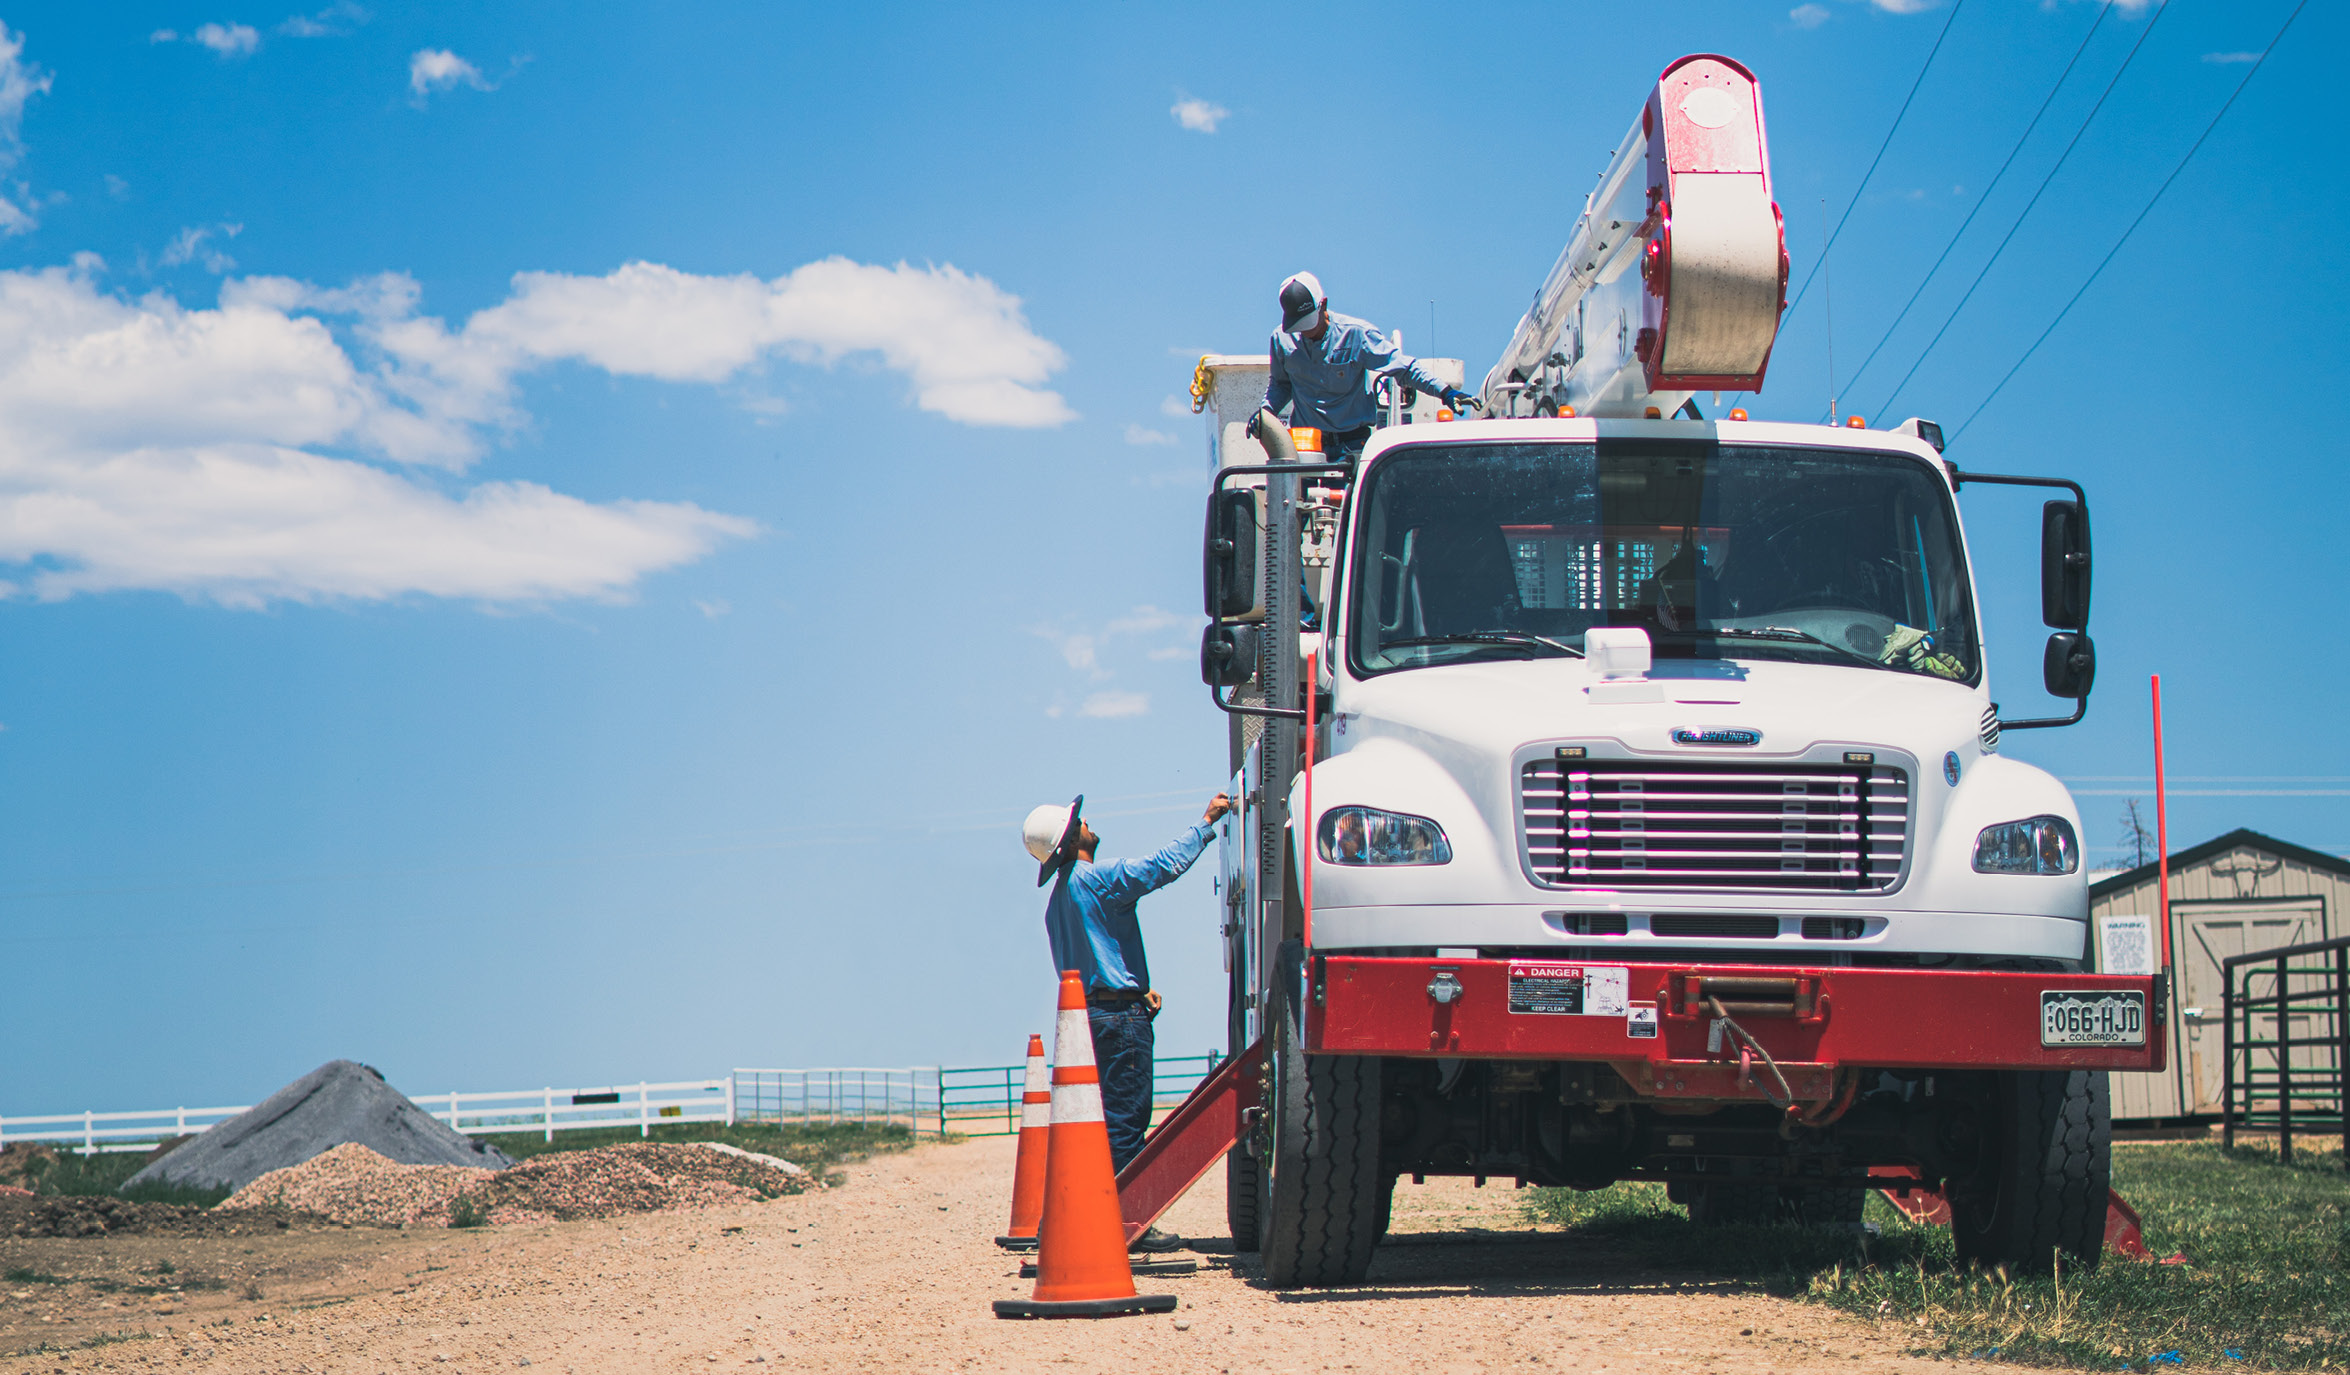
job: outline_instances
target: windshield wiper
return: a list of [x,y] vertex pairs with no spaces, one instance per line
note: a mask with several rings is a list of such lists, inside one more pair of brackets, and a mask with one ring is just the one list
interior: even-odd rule
[[1708,630],[1681,633],[1709,635],[1725,639],[1807,644],[1817,646],[1869,667],[1901,672],[1906,670],[1796,628],[1775,626],[1756,628],[1720,627]]
[[1381,640],[1379,650],[1407,647],[1466,644],[1526,650],[1530,653],[1537,649],[1550,649],[1577,658],[1585,657],[1581,650],[1554,639],[1517,630],[1477,630],[1450,634],[1421,636]]

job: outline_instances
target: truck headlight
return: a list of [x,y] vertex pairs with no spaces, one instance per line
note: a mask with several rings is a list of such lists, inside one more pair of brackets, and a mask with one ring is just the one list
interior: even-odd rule
[[1984,828],[1977,837],[1972,866],[1976,872],[2033,875],[2062,875],[2078,871],[2080,851],[2072,825],[2061,817],[2043,815],[2024,820],[2002,823]]
[[1342,865],[1436,865],[1450,862],[1452,855],[1448,840],[1438,824],[1426,818],[1359,806],[1346,806],[1324,812],[1319,827],[1319,855],[1325,862]]

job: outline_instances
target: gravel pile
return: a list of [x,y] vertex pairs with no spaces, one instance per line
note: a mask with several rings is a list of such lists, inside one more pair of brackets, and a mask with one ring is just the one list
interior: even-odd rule
[[270,1172],[305,1162],[336,1146],[357,1142],[390,1161],[490,1169],[506,1167],[514,1162],[487,1143],[471,1140],[428,1114],[392,1087],[371,1067],[344,1059],[326,1064],[281,1089],[255,1107],[188,1140],[135,1174],[128,1183],[164,1182],[203,1187],[242,1189]]
[[220,1205],[221,1210],[282,1209],[318,1214],[338,1222],[382,1226],[450,1226],[458,1212],[495,1223],[591,1218],[736,1204],[800,1192],[817,1185],[806,1171],[778,1158],[699,1144],[640,1143],[545,1155],[491,1174],[461,1166],[397,1164],[356,1143],[339,1146],[304,1163],[264,1174]]

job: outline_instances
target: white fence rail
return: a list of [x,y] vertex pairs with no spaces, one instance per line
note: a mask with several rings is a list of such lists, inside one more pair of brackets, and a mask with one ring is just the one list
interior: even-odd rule
[[[412,1102],[464,1134],[542,1132],[550,1142],[557,1131],[635,1127],[645,1137],[655,1124],[731,1124],[741,1121],[807,1124],[904,1125],[918,1132],[985,1134],[1015,1130],[1023,1066],[983,1067],[929,1067],[735,1068],[727,1078],[586,1087],[410,1095]],[[0,1142],[38,1140],[89,1154],[151,1150],[163,1140],[204,1131],[250,1109],[232,1106],[11,1117],[0,1116]],[[1171,1106],[1215,1066],[1217,1055],[1161,1058],[1153,1097],[1159,1107]]]
[[[668,1123],[733,1123],[734,1079],[638,1083],[634,1085],[415,1095],[411,1101],[465,1135],[542,1130],[551,1142],[555,1131],[635,1126],[646,1137],[652,1125]],[[82,1154],[149,1151],[166,1139],[202,1132],[250,1109],[246,1106],[0,1117],[0,1142],[35,1141],[68,1145]]]

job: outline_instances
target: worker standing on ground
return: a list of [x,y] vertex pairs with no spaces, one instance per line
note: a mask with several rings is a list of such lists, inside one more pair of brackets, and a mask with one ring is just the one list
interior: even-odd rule
[[[1203,819],[1162,850],[1144,860],[1096,862],[1100,838],[1081,817],[1082,795],[1066,806],[1048,804],[1032,810],[1023,826],[1025,848],[1040,863],[1038,886],[1058,878],[1047,902],[1046,924],[1055,970],[1078,970],[1086,988],[1091,1031],[1114,1170],[1122,1170],[1141,1148],[1151,1113],[1154,1038],[1151,1024],[1164,1001],[1151,984],[1135,905],[1141,897],[1182,877],[1205,849],[1215,822],[1232,809],[1229,797],[1219,792],[1209,801]],[[1134,1243],[1134,1250],[1173,1250],[1182,1239],[1152,1228]]]
[[1476,401],[1467,391],[1436,381],[1417,359],[1406,356],[1371,323],[1331,311],[1320,283],[1312,273],[1299,272],[1283,280],[1277,293],[1282,322],[1270,342],[1270,378],[1262,409],[1247,431],[1253,438],[1268,412],[1292,426],[1325,431],[1324,454],[1333,461],[1358,457],[1382,412],[1373,389],[1379,376],[1436,395],[1460,414]]

